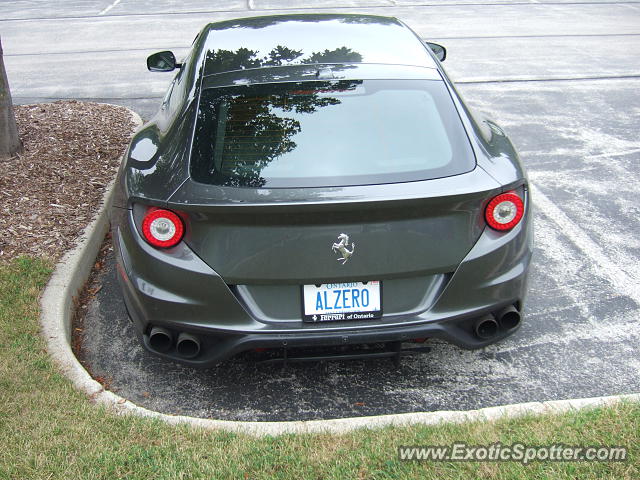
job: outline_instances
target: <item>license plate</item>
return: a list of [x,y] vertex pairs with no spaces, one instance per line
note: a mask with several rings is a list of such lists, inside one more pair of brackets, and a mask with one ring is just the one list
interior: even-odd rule
[[348,320],[364,320],[382,317],[381,291],[381,285],[379,281],[339,283],[317,285],[303,285],[303,322],[318,322]]

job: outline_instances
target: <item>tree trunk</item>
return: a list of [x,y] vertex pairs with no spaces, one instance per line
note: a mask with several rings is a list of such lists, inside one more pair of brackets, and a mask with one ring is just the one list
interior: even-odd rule
[[17,128],[15,118],[9,86],[3,60],[3,52],[0,38],[0,159],[6,159],[22,151],[22,144],[18,136]]

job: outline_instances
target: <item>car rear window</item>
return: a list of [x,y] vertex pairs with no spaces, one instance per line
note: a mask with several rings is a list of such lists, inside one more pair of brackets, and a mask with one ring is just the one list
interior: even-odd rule
[[207,89],[202,92],[196,124],[190,170],[194,181],[223,186],[280,188],[360,185],[390,183],[431,179],[464,173],[475,168],[475,160],[460,119],[446,88],[441,81],[423,80],[390,81],[384,80],[343,80],[339,81],[313,81],[264,84]]

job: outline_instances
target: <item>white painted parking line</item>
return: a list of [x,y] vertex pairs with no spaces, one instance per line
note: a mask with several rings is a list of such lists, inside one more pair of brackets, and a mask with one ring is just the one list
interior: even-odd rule
[[99,15],[104,15],[107,13],[121,2],[123,0],[115,0],[115,1],[100,12]]
[[555,224],[566,238],[580,250],[582,254],[594,264],[598,275],[610,282],[616,291],[623,294],[640,303],[640,279],[630,277],[624,270],[624,266],[617,264],[610,259],[599,245],[581,228],[575,223],[551,200],[534,185],[530,184],[533,201],[539,213],[545,216]]
[[[552,157],[551,161],[556,166],[558,156],[568,154],[575,152],[575,149],[569,149],[565,150],[553,149],[555,150],[543,151],[524,151],[520,150],[519,154],[521,158],[534,157],[532,156],[541,157]],[[585,155],[584,158],[590,160],[602,158],[607,159],[615,157],[622,157],[640,153],[640,147],[621,151],[609,151],[598,154]],[[538,169],[542,163],[537,161],[536,166]],[[632,145],[638,142],[631,142]],[[591,167],[585,167],[585,169],[589,169]],[[573,172],[576,172],[574,168]]]

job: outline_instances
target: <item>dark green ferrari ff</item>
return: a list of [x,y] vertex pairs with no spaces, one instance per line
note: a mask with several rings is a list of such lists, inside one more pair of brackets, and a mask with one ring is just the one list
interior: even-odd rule
[[247,18],[209,24],[197,36],[186,58],[180,62],[167,50],[148,57],[150,71],[178,71],[156,115],[134,136],[119,173],[111,213],[117,268],[125,304],[144,346],[152,352],[194,366],[210,366],[240,352],[268,350],[271,359],[290,359],[398,356],[426,338],[439,338],[470,349],[486,346],[514,332],[520,323],[532,250],[531,205],[525,172],[512,145],[499,126],[470,112],[440,65],[447,51],[439,45],[424,42],[399,19],[375,16],[314,14]]

